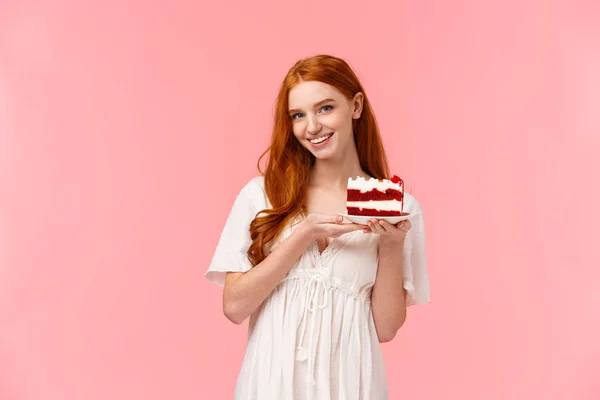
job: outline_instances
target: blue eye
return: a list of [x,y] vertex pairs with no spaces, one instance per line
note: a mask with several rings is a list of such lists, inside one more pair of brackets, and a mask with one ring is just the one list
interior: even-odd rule
[[[322,107],[319,109],[326,112],[329,111],[334,108],[334,107],[330,105],[326,105]],[[289,116],[293,120],[300,118],[302,115],[301,113],[297,113]]]

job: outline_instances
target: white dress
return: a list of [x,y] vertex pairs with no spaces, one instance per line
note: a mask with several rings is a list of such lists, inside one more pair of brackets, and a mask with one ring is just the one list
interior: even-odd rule
[[[247,349],[238,377],[234,398],[238,400],[339,400],[384,400],[388,398],[385,368],[370,306],[370,294],[376,277],[378,258],[378,234],[365,234],[360,230],[336,238],[320,255],[316,242],[309,247],[282,281],[249,320]],[[259,176],[250,180],[238,194],[223,229],[210,265],[205,275],[210,281],[223,286],[226,271],[246,272],[251,268],[246,252],[251,242],[248,227],[256,213],[271,206],[264,192],[264,178]],[[412,227],[405,242],[403,271],[405,287],[409,294],[407,301],[408,306],[430,302],[429,281],[426,265],[424,223],[419,203],[412,195],[405,193],[405,210],[412,214]],[[296,226],[289,226],[268,251],[273,251],[279,243],[293,232]]]

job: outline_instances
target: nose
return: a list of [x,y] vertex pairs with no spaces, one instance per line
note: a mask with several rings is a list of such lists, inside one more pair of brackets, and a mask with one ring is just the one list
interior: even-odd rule
[[308,133],[312,134],[316,134],[320,131],[322,127],[318,120],[316,116],[308,116],[307,121],[307,126],[306,128]]

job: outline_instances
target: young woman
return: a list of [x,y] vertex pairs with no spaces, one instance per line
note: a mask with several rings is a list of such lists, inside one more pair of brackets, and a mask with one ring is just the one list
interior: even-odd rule
[[428,271],[426,267],[424,222],[419,202],[406,192],[404,209],[412,216],[395,226],[374,218],[367,226],[351,223],[338,215],[344,212],[348,177],[389,178],[390,173],[373,110],[357,77],[346,62],[336,57],[322,55],[299,60],[286,75],[278,96],[272,139],[268,159],[265,171],[245,184],[237,196],[224,227],[206,276],[211,281],[223,286],[223,310],[227,318],[238,325],[249,317],[248,343],[235,391],[235,399],[281,400],[328,399],[384,400],[388,398],[386,376],[379,343],[391,341],[406,319],[407,306],[430,302]]

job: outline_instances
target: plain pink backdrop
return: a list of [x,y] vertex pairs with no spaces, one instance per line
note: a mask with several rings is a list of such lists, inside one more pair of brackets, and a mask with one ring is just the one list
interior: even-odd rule
[[599,175],[600,117],[600,7],[592,1],[397,1],[368,3],[353,1],[254,2],[30,1],[4,0],[0,5],[0,399],[9,400],[230,399],[245,347],[246,325],[234,326],[221,315],[221,290],[203,277],[235,194],[256,172],[256,160],[269,141],[272,111],[277,88],[287,69],[300,57],[324,52],[347,58],[366,87],[380,123],[394,173],[401,175],[426,212],[432,304],[409,309],[408,321],[394,341],[383,345],[392,399],[597,399],[600,395],[600,317]]

